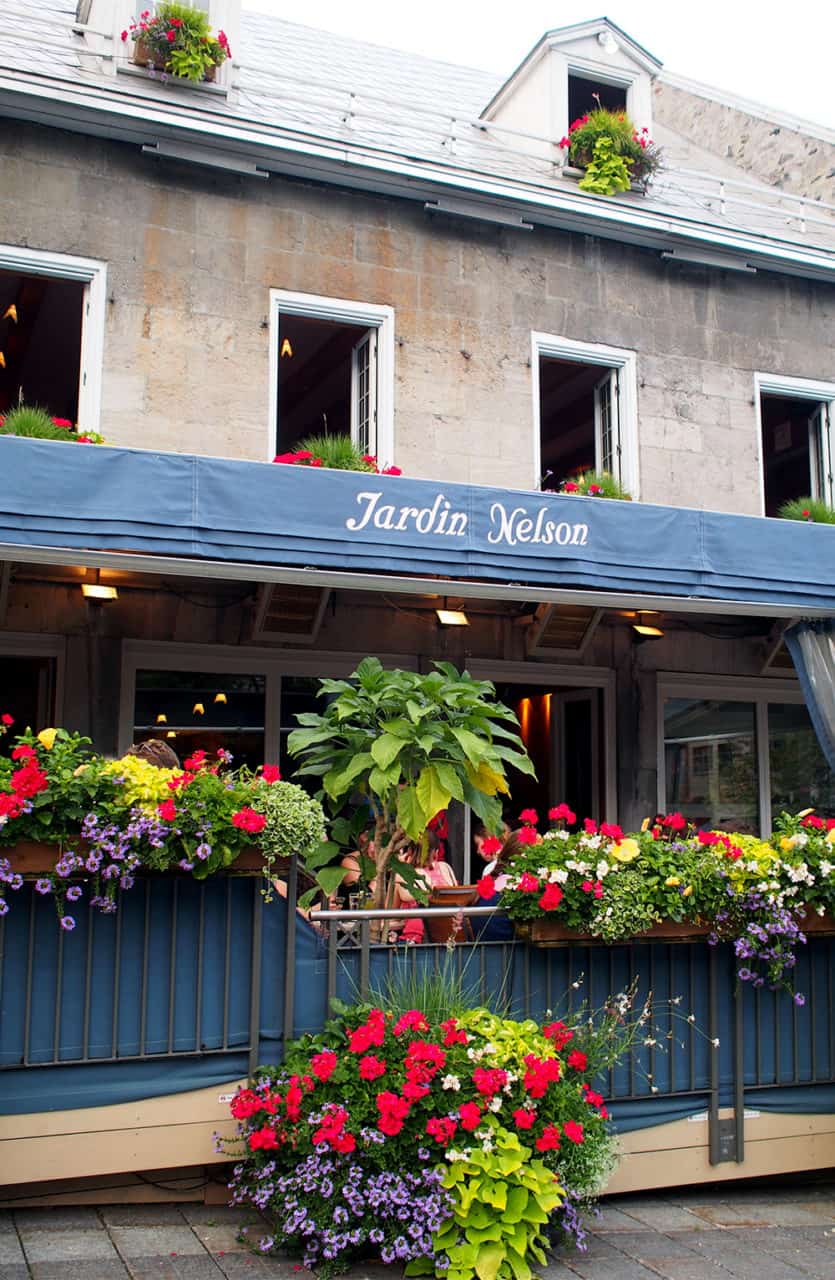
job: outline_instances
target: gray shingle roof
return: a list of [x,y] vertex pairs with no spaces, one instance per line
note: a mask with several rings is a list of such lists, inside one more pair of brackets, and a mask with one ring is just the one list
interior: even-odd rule
[[[372,156],[378,164],[417,163],[451,175],[480,176],[520,186],[532,196],[577,189],[547,158],[526,154],[513,136],[475,126],[479,115],[503,82],[503,77],[338,35],[264,14],[242,13],[237,93],[229,96],[193,94],[134,76],[112,75],[113,52],[93,57],[83,35],[73,32],[75,0],[5,0],[0,10],[0,69],[10,70],[22,82],[48,84],[57,98],[66,83],[95,90],[102,106],[108,98],[136,104],[137,115],[162,101],[182,116],[211,113],[219,122],[258,126],[276,144],[291,134],[297,143],[337,142],[347,151]],[[654,183],[647,198],[628,194],[622,200],[656,212],[676,214],[699,224],[730,228],[807,245],[835,249],[835,212],[818,207],[802,229],[798,203],[667,130],[656,129],[656,139],[664,147],[666,167]],[[116,58],[124,63],[127,51],[117,40]],[[725,180],[724,205],[720,199],[719,180]]]

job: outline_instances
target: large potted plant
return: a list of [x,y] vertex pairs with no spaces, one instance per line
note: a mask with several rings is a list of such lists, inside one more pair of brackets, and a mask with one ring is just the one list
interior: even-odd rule
[[431,822],[454,799],[469,805],[491,831],[501,828],[501,796],[508,794],[507,765],[532,776],[534,768],[516,731],[515,713],[497,701],[492,683],[474,679],[447,663],[435,663],[435,670],[426,675],[400,670],[386,671],[376,657],[365,658],[349,680],[322,680],[319,693],[330,699],[324,712],[299,715],[300,728],[289,734],[288,751],[303,762],[298,774],[321,778],[323,795],[332,808],[331,839],[308,860],[306,868],[326,894],[333,893],[344,877],[344,868],[334,864],[343,849],[355,850],[358,831],[373,823],[374,859],[360,857],[362,878],[374,881],[374,906],[391,906],[396,876],[402,878],[419,899],[423,895],[414,866],[400,857],[407,847],[424,841]]
[[204,11],[172,0],[165,0],[157,5],[154,13],[147,9],[120,34],[123,43],[133,42],[133,60],[135,64],[152,68],[195,83],[214,80],[217,68],[232,54],[226,34],[221,29],[216,36],[211,33],[208,16]]

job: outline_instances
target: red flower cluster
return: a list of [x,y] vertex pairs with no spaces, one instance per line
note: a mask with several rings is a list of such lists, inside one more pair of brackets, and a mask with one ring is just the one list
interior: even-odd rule
[[385,1035],[385,1017],[382,1010],[376,1008],[371,1011],[366,1022],[348,1034],[348,1045],[350,1052],[358,1054],[365,1054],[370,1047],[383,1045]]
[[421,1031],[428,1031],[429,1025],[423,1013],[417,1010],[411,1010],[404,1014],[395,1024],[393,1028],[393,1034],[398,1037],[408,1030]]
[[548,810],[548,821],[555,822],[563,821],[569,824],[574,824],[576,821],[576,814],[564,802]]
[[557,910],[563,900],[564,894],[562,888],[556,883],[548,883],[542,896],[540,897],[538,905],[545,911]]
[[372,1081],[385,1074],[387,1067],[386,1061],[370,1054],[363,1057],[359,1060],[359,1072],[360,1078],[366,1081]]
[[559,1060],[555,1058],[540,1058],[533,1054],[529,1054],[524,1059],[527,1070],[523,1080],[523,1086],[528,1094],[535,1099],[541,1099],[545,1094],[550,1083],[559,1081],[561,1074],[561,1066]]
[[348,1117],[348,1113],[345,1109],[331,1104],[327,1109],[320,1126],[313,1134],[312,1139],[315,1146],[324,1143],[330,1146],[333,1150],[342,1154],[348,1154],[356,1149],[356,1140],[352,1134],[344,1132],[344,1127]]
[[458,1027],[456,1018],[450,1018],[440,1024],[441,1029],[444,1033],[444,1046],[448,1048],[458,1044],[464,1044],[468,1043],[469,1039],[467,1032]]
[[[323,459],[315,456],[310,450],[297,450],[278,454],[273,459],[274,463],[303,466],[318,468],[325,467]],[[391,466],[380,468],[376,456],[372,455],[363,455],[362,460],[367,466],[370,472],[381,475],[398,476],[402,475],[402,469],[396,466]]]
[[457,1128],[456,1120],[446,1117],[433,1117],[428,1120],[426,1127],[426,1133],[441,1145],[447,1147],[455,1135]]
[[542,1027],[544,1036],[552,1041],[557,1052],[560,1052],[573,1037],[573,1031],[566,1026],[564,1022],[560,1021],[556,1021]]
[[[24,811],[25,804],[36,795],[48,789],[49,781],[47,774],[40,765],[36,751],[30,746],[22,744],[12,750],[11,759],[17,762],[21,762],[20,767],[12,772],[10,779],[11,792],[0,792],[0,817],[11,819],[20,817]],[[3,732],[14,723],[14,718],[5,713],[2,717]]]
[[473,1073],[473,1082],[478,1092],[487,1098],[491,1098],[500,1092],[507,1083],[507,1073],[504,1069],[477,1067]]
[[326,1082],[331,1076],[337,1067],[338,1061],[337,1054],[331,1050],[325,1050],[313,1056],[310,1065],[312,1073],[322,1082]]
[[245,807],[232,815],[231,824],[239,829],[246,831],[252,834],[256,834],[263,830],[266,824],[266,817],[249,807]]

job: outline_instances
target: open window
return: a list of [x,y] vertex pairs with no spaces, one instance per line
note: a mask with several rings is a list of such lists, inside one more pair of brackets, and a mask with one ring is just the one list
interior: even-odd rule
[[573,122],[587,113],[600,107],[613,112],[627,111],[628,84],[604,81],[593,74],[583,75],[569,71],[568,80],[568,114],[569,122]]
[[835,385],[806,383],[788,378],[783,385],[770,382],[760,383],[759,398],[764,504],[764,513],[768,516],[778,516],[781,505],[790,500],[809,496],[833,505],[835,498],[833,482],[833,456],[832,423],[835,406]]
[[392,400],[393,364],[393,312],[389,308],[273,291],[273,370],[274,433],[271,453],[293,451],[305,437],[313,435],[349,435],[361,452],[373,454],[389,465],[393,459]]
[[82,424],[88,430],[98,430],[105,285],[105,264],[13,247],[0,246],[0,415],[22,403],[43,408],[51,415]]
[[542,335],[534,335],[534,351],[536,362],[536,415],[538,422],[538,457],[540,482],[543,489],[559,489],[562,482],[588,471],[607,472],[635,496],[636,487],[634,433],[634,358],[626,351],[615,354],[590,345],[576,344],[574,348],[562,343],[556,348]]

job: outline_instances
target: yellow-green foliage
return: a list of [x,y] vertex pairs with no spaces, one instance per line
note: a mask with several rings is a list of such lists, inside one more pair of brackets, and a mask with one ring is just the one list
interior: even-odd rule
[[[489,1115],[474,1138],[473,1146],[451,1163],[443,1184],[456,1196],[453,1217],[436,1235],[432,1244],[437,1256],[443,1254],[449,1259],[448,1280],[531,1280],[533,1274],[528,1258],[546,1264],[544,1226],[564,1196],[555,1174],[511,1133]],[[426,1258],[407,1265],[406,1275],[433,1274],[436,1265]]]
[[139,806],[147,810],[155,811],[157,805],[172,797],[167,783],[180,772],[172,769],[159,768],[140,758],[130,755],[123,758],[105,763],[102,768],[102,774],[116,781],[120,778],[124,780],[119,786],[118,796],[126,809]]

